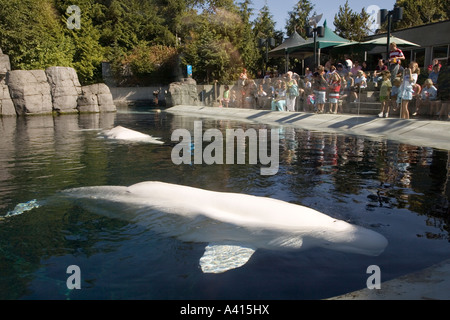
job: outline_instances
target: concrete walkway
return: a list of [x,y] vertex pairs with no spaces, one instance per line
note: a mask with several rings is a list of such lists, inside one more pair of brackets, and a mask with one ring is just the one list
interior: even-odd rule
[[277,126],[290,126],[308,130],[366,136],[377,139],[387,139],[418,146],[426,146],[441,149],[450,150],[450,121],[445,121],[422,119],[379,118],[374,116],[347,114],[320,114],[300,112],[282,112],[266,110],[243,109],[180,105],[164,110],[170,113],[201,117],[211,117],[217,119],[225,119],[236,120],[255,123],[262,123]]
[[423,270],[402,276],[396,279],[380,283],[380,289],[368,289],[368,288],[331,298],[329,300],[450,300],[450,259],[427,268]]

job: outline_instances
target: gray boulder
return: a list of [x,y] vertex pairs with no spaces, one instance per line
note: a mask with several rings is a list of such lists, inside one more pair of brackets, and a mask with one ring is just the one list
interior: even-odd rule
[[8,72],[6,76],[6,83],[9,88],[10,95],[15,107],[16,113],[19,115],[34,114],[43,114],[52,112],[52,97],[49,83],[48,83],[46,74],[44,70],[14,70]]
[[6,77],[7,72],[11,70],[10,60],[8,55],[4,54],[3,53],[0,47],[0,81]]
[[197,105],[198,99],[198,95],[196,81],[191,78],[186,78],[182,81],[178,82],[174,82],[169,85],[168,94],[166,97],[166,102],[167,106],[186,105],[193,105],[193,106]]
[[0,81],[0,116],[16,116],[16,112],[12,99],[11,99],[8,86],[2,81]]
[[80,83],[75,69],[68,67],[60,67],[56,66],[47,68],[45,71],[51,90],[53,106],[53,109],[60,112],[78,112],[77,108],[78,102],[77,104],[78,97],[82,92]]
[[106,84],[102,83],[99,83],[81,87],[82,93],[78,98],[78,108],[79,112],[116,112],[116,107],[114,104],[112,95],[109,88]]

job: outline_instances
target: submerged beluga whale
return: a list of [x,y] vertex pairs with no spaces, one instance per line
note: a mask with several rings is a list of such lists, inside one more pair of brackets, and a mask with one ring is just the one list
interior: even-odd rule
[[133,142],[141,142],[157,144],[164,144],[164,142],[159,140],[160,138],[155,137],[130,129],[124,127],[119,125],[109,130],[106,130],[100,133],[102,137],[109,139],[126,141]]
[[377,232],[336,219],[310,208],[266,197],[234,193],[211,191],[192,187],[153,181],[148,181],[128,186],[100,186],[76,188],[63,191],[63,195],[71,199],[75,199],[106,216],[128,220],[147,227],[168,236],[175,237],[183,241],[192,242],[208,243],[199,262],[203,273],[220,273],[243,266],[258,248],[274,250],[297,250],[315,247],[322,247],[345,252],[376,256],[383,252],[388,243],[387,239]]

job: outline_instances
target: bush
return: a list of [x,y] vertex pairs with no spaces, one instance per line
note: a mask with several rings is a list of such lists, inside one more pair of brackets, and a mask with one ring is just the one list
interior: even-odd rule
[[139,85],[166,84],[172,82],[175,77],[175,71],[177,67],[178,51],[176,48],[167,46],[159,45],[148,46],[147,44],[140,44],[130,52],[113,62],[112,67],[114,73],[118,84],[123,86],[128,85]]

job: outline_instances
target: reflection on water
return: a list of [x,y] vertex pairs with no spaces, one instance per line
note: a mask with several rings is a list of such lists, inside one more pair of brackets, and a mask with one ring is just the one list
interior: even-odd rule
[[[193,129],[194,118],[140,111],[111,114],[48,116],[0,119],[0,216],[4,216],[18,205],[34,199],[50,203],[0,221],[0,299],[125,299],[195,299],[199,298],[252,299],[299,299],[324,298],[364,287],[366,279],[365,268],[370,264],[380,265],[384,280],[417,270],[449,257],[449,151],[401,144],[391,141],[302,130],[289,127],[272,127],[235,121],[203,119],[203,129],[217,128],[224,132],[229,128],[278,130],[280,138],[280,168],[275,176],[261,176],[259,165],[174,165],[171,160],[170,134],[177,128]],[[95,185],[128,185],[147,180],[157,180],[221,191],[239,192],[271,197],[309,206],[332,216],[373,229],[385,235],[389,242],[387,251],[375,259],[325,251],[321,249],[298,254],[294,252],[276,253],[264,251],[255,254],[247,265],[234,271],[211,277],[201,273],[198,263],[206,244],[184,243],[152,233],[136,225],[100,216],[73,203],[61,201],[51,203],[52,196],[67,188]],[[162,146],[134,143],[119,143],[97,138],[99,130],[112,128],[116,124],[161,138],[168,143]],[[82,289],[75,292],[66,288],[66,267],[73,264],[79,265],[82,271]]]

